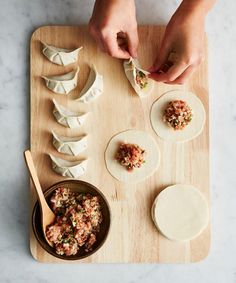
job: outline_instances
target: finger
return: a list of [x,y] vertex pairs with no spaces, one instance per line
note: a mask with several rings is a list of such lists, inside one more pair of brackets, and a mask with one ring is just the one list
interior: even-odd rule
[[166,83],[169,84],[183,84],[187,82],[187,81],[191,76],[195,70],[195,67],[191,66],[189,66],[180,76],[173,81],[171,82]]
[[165,73],[152,73],[148,76],[151,78],[159,82],[171,82],[178,78],[188,67],[186,64],[182,63],[177,63],[170,67],[169,70]]
[[117,34],[110,34],[103,38],[103,42],[106,50],[108,54],[114,57],[122,59],[129,59],[130,57],[130,56],[129,52],[119,47],[117,40]]
[[139,42],[137,29],[132,30],[127,33],[128,46],[128,50],[132,57],[137,58],[138,54],[137,56],[137,51]]

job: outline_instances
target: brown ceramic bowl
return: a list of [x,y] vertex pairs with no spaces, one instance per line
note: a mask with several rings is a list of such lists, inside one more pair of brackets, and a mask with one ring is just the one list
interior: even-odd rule
[[104,243],[107,237],[109,231],[111,218],[110,208],[108,203],[103,194],[94,186],[86,182],[77,180],[65,180],[67,181],[62,181],[55,184],[48,188],[44,193],[46,200],[49,202],[51,196],[56,189],[63,186],[68,188],[75,192],[82,193],[88,193],[94,195],[99,196],[99,200],[101,205],[103,217],[103,221],[102,221],[99,233],[97,235],[97,240],[93,247],[93,251],[86,252],[82,246],[76,255],[72,256],[66,256],[58,255],[55,251],[53,247],[52,247],[46,242],[41,225],[41,216],[39,204],[37,201],[35,205],[32,214],[32,225],[35,236],[42,248],[52,255],[60,259],[67,260],[77,260],[82,259],[89,256],[97,251]]

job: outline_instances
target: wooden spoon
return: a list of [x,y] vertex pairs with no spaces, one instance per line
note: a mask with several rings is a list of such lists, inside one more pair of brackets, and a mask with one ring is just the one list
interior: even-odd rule
[[37,174],[33,161],[32,156],[30,150],[26,150],[24,153],[25,161],[29,171],[31,178],[32,181],[36,190],[41,211],[41,223],[44,235],[45,238],[49,245],[52,246],[52,243],[47,239],[46,234],[46,230],[47,226],[53,223],[55,219],[55,215],[50,208],[47,203],[43,194],[43,193]]

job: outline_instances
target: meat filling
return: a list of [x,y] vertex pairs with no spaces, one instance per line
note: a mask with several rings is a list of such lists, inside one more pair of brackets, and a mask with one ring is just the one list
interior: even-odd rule
[[132,171],[135,168],[140,168],[143,163],[145,162],[144,157],[145,150],[144,150],[137,145],[135,144],[121,143],[115,156],[115,159],[123,166],[125,166],[128,171]]
[[170,101],[166,109],[165,110],[163,117],[163,121],[165,122],[171,127],[175,130],[182,130],[191,122],[192,118],[193,115],[192,110],[185,101],[179,100],[173,100],[175,101]]
[[148,77],[141,71],[137,71],[136,76],[136,83],[138,84],[141,89],[143,89],[147,86],[148,82]]
[[76,255],[81,247],[84,246],[87,252],[92,250],[92,247],[96,241],[96,236],[100,229],[100,225],[102,221],[102,215],[101,208],[98,197],[90,194],[81,194],[73,192],[70,189],[61,187],[57,189],[50,200],[50,205],[56,216],[55,222],[47,227],[46,234],[47,238],[53,245],[57,254],[69,256]]

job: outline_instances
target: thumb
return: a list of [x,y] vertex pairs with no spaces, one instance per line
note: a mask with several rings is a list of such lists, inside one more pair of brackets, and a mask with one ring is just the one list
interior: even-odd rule
[[128,32],[127,34],[128,50],[130,54],[133,58],[137,58],[137,51],[139,42],[137,29],[135,29],[133,30]]

